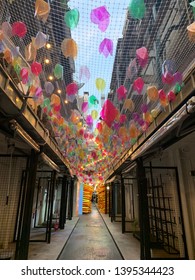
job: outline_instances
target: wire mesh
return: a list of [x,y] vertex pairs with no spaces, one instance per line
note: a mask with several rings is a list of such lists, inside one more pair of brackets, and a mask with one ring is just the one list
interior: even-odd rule
[[[69,161],[72,171],[80,180],[90,183],[95,181],[102,182],[106,176],[107,172],[120,157],[125,150],[130,148],[136,140],[148,127],[159,112],[165,110],[182,88],[182,81],[187,74],[194,65],[194,58],[195,44],[193,35],[188,32],[187,27],[194,22],[194,9],[190,2],[185,0],[178,1],[174,0],[153,0],[137,1],[145,3],[145,12],[142,18],[136,18],[130,7],[130,3],[137,2],[128,0],[108,1],[98,0],[88,1],[82,0],[78,1],[74,0],[68,1],[63,0],[43,1],[50,5],[50,12],[47,20],[43,22],[35,13],[35,1],[18,0],[12,1],[2,0],[0,9],[1,23],[6,21],[12,24],[17,21],[23,21],[27,27],[27,34],[22,39],[12,35],[11,39],[20,49],[21,54],[25,57],[25,48],[40,31],[47,35],[51,48],[44,47],[37,50],[36,60],[42,64],[43,70],[39,77],[43,91],[42,101],[37,101],[52,126],[56,140]],[[101,24],[94,24],[91,19],[92,10],[105,6],[109,14],[109,23],[106,30],[101,31]],[[110,99],[119,112],[110,126],[99,114],[106,99]],[[73,38],[78,48],[78,54],[75,59],[70,56],[64,57],[60,46],[65,38]],[[179,73],[177,77],[178,83],[173,83],[162,80],[162,67],[168,59],[174,69],[172,74]],[[79,22],[75,28],[69,28],[65,22],[66,14],[76,8],[79,12]],[[147,90],[148,86],[155,86],[157,90],[163,89],[165,93],[164,99],[159,101],[159,96],[154,101],[148,98]],[[144,67],[139,64],[136,51],[143,47],[147,48],[148,60]],[[63,68],[63,79],[56,79],[53,74],[56,64],[61,64]],[[105,56],[100,51],[100,44],[105,38],[113,42],[113,51],[108,46],[104,46]],[[134,81],[140,77],[144,80],[144,85],[142,90],[139,94],[134,86]],[[74,82],[79,89],[77,94],[67,94],[67,86]],[[45,84],[49,80],[54,86],[53,94],[48,94],[45,89]],[[127,91],[124,98],[120,99],[117,92],[120,86],[124,86]],[[127,98],[133,102],[133,109],[125,106]],[[97,78],[101,78],[105,83],[105,88],[102,83],[97,86]],[[82,66],[89,70],[88,74],[82,75]],[[56,100],[53,95],[60,97],[60,103],[55,104]],[[112,118],[113,111],[109,111],[108,115]],[[105,25],[105,15],[101,15]],[[45,63],[46,58],[51,62]],[[133,128],[134,138],[131,134]],[[129,127],[133,123],[135,127]]]

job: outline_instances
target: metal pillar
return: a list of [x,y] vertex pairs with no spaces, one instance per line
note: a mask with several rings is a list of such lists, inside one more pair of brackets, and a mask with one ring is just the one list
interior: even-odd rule
[[56,171],[54,171],[52,172],[50,188],[49,201],[49,208],[48,215],[49,213],[48,226],[48,230],[46,234],[47,238],[47,243],[50,243],[51,241],[51,235],[52,223],[53,209],[54,193],[56,182]]
[[74,188],[74,179],[71,179],[71,181],[69,187],[69,197],[68,212],[68,219],[71,220],[72,220],[73,214],[73,204]]
[[138,158],[137,161],[137,180],[138,184],[139,202],[139,214],[140,234],[140,251],[141,249],[140,255],[140,259],[147,260],[151,259],[150,244],[150,236],[149,215],[148,207],[147,186],[147,180],[145,174],[145,169],[143,165],[143,161],[142,158]]
[[23,201],[24,205],[23,210],[20,215],[20,223],[19,227],[20,227],[17,237],[16,252],[15,259],[20,260],[27,260],[28,258],[29,241],[30,237],[32,211],[34,194],[36,182],[36,175],[38,159],[38,154],[33,150],[32,149],[31,154],[29,161],[29,165],[27,168],[27,178],[24,198]]
[[111,217],[111,184],[109,187],[109,217]]
[[64,176],[62,180],[62,184],[61,197],[60,214],[59,223],[59,227],[60,229],[64,229],[66,221],[66,216],[67,200],[67,176]]
[[111,187],[112,195],[112,199],[111,214],[111,222],[115,221],[115,186],[114,182],[111,183],[112,189]]
[[125,189],[124,180],[122,176],[122,173],[121,176],[121,201],[122,199],[121,203],[121,207],[122,221],[121,226],[122,224],[122,233],[125,233],[125,220],[126,216],[125,209],[126,211],[125,200]]
[[105,186],[105,214],[107,214],[107,209],[108,205],[107,200],[108,195],[107,194],[107,186]]

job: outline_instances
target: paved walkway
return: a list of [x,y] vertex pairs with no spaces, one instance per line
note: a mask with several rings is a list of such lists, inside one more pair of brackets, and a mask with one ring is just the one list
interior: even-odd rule
[[[94,240],[98,239],[98,243],[100,244],[102,249],[104,246],[104,237],[102,240],[98,233],[102,228],[106,232],[106,227],[110,231],[103,235],[110,236],[110,247],[112,250],[113,246],[112,238],[114,239],[114,243],[116,244],[125,260],[140,260],[140,244],[138,240],[133,237],[132,233],[121,234],[121,223],[111,222],[109,216],[105,214],[100,214],[94,206],[92,213],[83,215],[79,217],[75,217],[71,220],[67,220],[64,230],[57,230],[56,232],[52,232],[51,241],[50,245],[44,242],[34,242],[30,243],[29,249],[29,253],[28,260],[53,260],[60,259],[59,257],[61,252],[64,251],[64,246],[68,246],[69,240],[71,243],[71,235],[74,231],[74,228],[78,225],[83,232],[83,239],[82,246],[88,247],[90,243],[93,245]],[[98,259],[105,259],[105,255],[108,255],[106,249],[98,250],[96,252],[94,247],[94,253]],[[85,226],[79,226],[79,221],[83,219]],[[77,234],[77,239],[80,233],[77,227],[75,234]],[[99,227],[96,223],[100,221],[102,216],[102,222]],[[86,238],[86,232],[90,232],[91,235]],[[90,223],[88,219],[90,217],[91,221]],[[71,247],[69,244],[69,248],[71,252]],[[82,259],[84,259],[84,255],[82,255]],[[85,249],[79,248],[84,251]],[[120,253],[119,258],[121,259]],[[63,256],[61,253],[61,258]]]
[[93,205],[92,211],[90,214],[86,214],[81,216],[65,246],[59,258],[61,260],[119,260],[123,259],[116,245],[101,216],[95,206]]

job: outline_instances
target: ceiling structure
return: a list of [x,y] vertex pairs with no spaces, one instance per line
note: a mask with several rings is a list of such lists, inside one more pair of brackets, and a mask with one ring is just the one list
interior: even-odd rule
[[133,146],[142,134],[146,132],[159,113],[167,110],[179,95],[183,85],[183,80],[186,73],[194,64],[195,43],[193,35],[194,27],[195,1],[155,0],[122,0],[118,1],[96,0],[87,1],[83,0],[27,0],[1,0],[0,13],[1,22],[0,51],[7,67],[11,66],[12,78],[28,100],[29,104],[43,122],[58,145],[71,170],[71,174],[76,175],[79,180],[89,183],[103,183],[113,166],[120,160],[121,156]]

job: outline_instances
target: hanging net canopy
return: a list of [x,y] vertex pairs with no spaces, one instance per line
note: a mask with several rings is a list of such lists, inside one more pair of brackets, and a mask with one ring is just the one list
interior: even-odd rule
[[30,1],[14,0],[10,1],[2,0],[0,8],[0,53],[6,62],[13,67],[24,94],[29,93],[32,98],[31,103],[33,108],[39,107],[50,123],[53,135],[69,165],[71,170],[71,174],[76,175],[79,180],[87,184],[93,184],[103,183],[112,167],[149,127],[159,113],[166,110],[175,100],[182,90],[184,74],[194,65],[195,49],[195,1],[149,0],[121,0],[116,1],[90,0],[55,0],[51,1],[43,0]]

